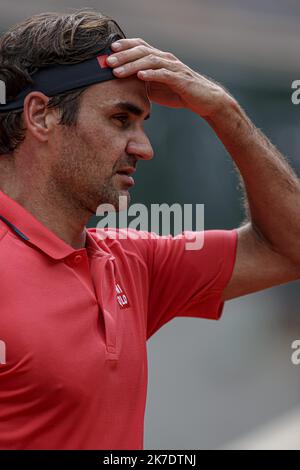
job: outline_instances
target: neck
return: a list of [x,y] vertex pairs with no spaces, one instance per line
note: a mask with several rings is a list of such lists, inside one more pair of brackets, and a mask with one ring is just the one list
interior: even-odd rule
[[[0,189],[7,195],[21,205],[46,227],[61,239],[71,246],[75,249],[79,249],[85,247],[86,238],[85,227],[92,213],[77,205],[68,195],[62,195],[52,187],[51,182],[43,180],[40,174],[38,179],[35,175],[26,174],[26,177],[18,177],[18,171],[12,171],[13,162],[7,163],[1,162],[0,169]],[[26,181],[26,186],[23,182]]]

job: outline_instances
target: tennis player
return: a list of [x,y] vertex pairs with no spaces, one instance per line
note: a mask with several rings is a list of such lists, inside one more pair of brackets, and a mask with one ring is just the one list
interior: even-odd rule
[[[0,43],[0,79],[6,83],[7,101],[0,108],[0,330],[1,351],[0,372],[0,449],[143,449],[144,416],[147,388],[147,339],[176,316],[220,319],[224,301],[298,278],[300,255],[300,187],[298,179],[280,153],[250,121],[234,98],[221,86],[191,69],[172,54],[155,48],[142,39],[127,39],[115,21],[94,11],[81,10],[71,14],[46,13],[34,16],[13,27],[2,36]],[[175,108],[186,108],[208,122],[231,155],[244,181],[249,207],[249,222],[238,229],[205,231],[203,249],[186,251],[187,233],[177,237],[143,236],[134,230],[131,237],[104,236],[104,230],[86,229],[86,224],[100,204],[107,203],[118,209],[120,195],[128,198],[137,163],[153,158],[153,149],[142,127],[151,110],[151,102]]]

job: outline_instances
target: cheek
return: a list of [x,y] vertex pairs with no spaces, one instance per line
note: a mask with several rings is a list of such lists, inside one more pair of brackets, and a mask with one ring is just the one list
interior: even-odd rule
[[89,126],[83,126],[77,134],[79,138],[86,147],[89,153],[96,155],[98,160],[105,161],[108,163],[111,161],[113,163],[116,157],[125,151],[121,148],[124,144],[116,133],[112,129],[107,126],[102,125],[91,121]]
[[99,114],[91,112],[90,115],[80,115],[76,128],[76,138],[80,143],[80,149],[85,155],[85,159],[95,168],[101,165],[103,174],[109,175],[115,166],[122,157],[126,156],[127,139],[120,129],[107,120],[108,119],[99,118]]
[[107,148],[113,137],[112,132],[109,127],[92,109],[89,113],[80,114],[77,124],[76,129],[78,137],[88,146],[98,150],[101,148]]

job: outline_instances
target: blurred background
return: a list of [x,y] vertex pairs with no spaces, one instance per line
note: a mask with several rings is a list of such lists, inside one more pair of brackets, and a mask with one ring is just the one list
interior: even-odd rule
[[[300,449],[300,367],[291,363],[291,342],[300,338],[299,281],[227,302],[220,322],[188,318],[178,318],[167,324],[148,341],[149,381],[145,428],[145,449],[260,449]],[[70,12],[75,8],[90,7],[114,17],[129,37],[142,37],[151,44],[161,49],[171,51],[192,68],[223,83],[238,100],[253,121],[283,152],[300,175],[300,107],[291,103],[291,81],[300,79],[299,44],[300,3],[296,0],[154,0],[140,2],[136,0],[71,0],[1,0],[0,30],[4,31],[12,24],[33,14],[48,11]],[[206,123],[190,112],[153,106],[152,117],[145,125],[155,150],[155,159],[139,166],[138,176],[132,196],[132,203],[205,204],[205,229],[237,227],[244,218],[237,175],[229,157]],[[98,222],[94,217],[90,222],[91,227]]]

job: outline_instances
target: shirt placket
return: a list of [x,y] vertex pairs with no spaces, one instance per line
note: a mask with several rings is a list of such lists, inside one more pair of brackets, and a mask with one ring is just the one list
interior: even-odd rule
[[114,360],[119,360],[118,341],[118,307],[116,293],[116,287],[114,257],[109,255],[94,255],[92,262],[92,276],[96,294],[101,313],[103,314],[104,323],[107,359]]

